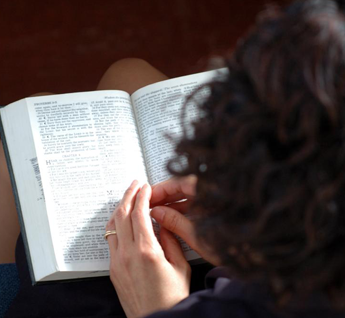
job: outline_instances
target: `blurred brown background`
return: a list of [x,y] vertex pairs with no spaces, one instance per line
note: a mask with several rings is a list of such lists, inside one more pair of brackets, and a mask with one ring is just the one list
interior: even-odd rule
[[[0,106],[37,92],[48,91],[59,93],[89,90],[94,90],[101,76],[111,63],[124,57],[137,57],[145,59],[170,77],[175,77],[201,71],[206,67],[208,58],[231,50],[240,36],[244,34],[253,23],[258,12],[262,11],[266,4],[273,2],[268,0],[110,0],[0,0]],[[277,0],[273,3],[284,4],[290,1]]]

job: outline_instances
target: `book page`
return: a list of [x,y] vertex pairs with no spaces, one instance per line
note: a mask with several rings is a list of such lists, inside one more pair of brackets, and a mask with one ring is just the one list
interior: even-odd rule
[[[149,181],[152,185],[171,178],[166,168],[167,162],[174,156],[175,143],[167,138],[166,135],[172,136],[176,142],[182,134],[181,119],[181,113],[187,97],[204,84],[227,73],[225,69],[215,70],[173,79],[146,86],[132,94],[132,102],[135,113],[147,170]],[[178,237],[187,260],[191,261],[199,259],[201,257],[184,242]],[[191,102],[187,108],[186,117],[188,123],[199,116],[196,105]],[[207,88],[202,88],[195,97],[194,102],[200,102],[207,97],[209,92]],[[159,232],[159,227],[157,223],[153,223],[157,236]]]
[[[187,96],[191,94],[198,88],[204,84],[224,74],[225,69],[220,69],[172,79],[160,82],[145,87],[132,94],[132,102],[136,115],[138,128],[141,139],[149,180],[151,185],[167,180],[170,176],[166,169],[166,165],[169,159],[171,159],[174,153],[175,144],[166,137],[167,133],[177,141],[182,132],[181,121],[181,112]],[[187,106],[186,121],[191,121],[199,115],[196,106],[192,104]],[[204,99],[208,95],[208,91],[205,87],[196,96],[197,100]]]
[[108,244],[103,238],[106,225],[117,203],[122,197],[125,190],[134,179],[147,183],[146,173],[134,116],[128,93],[117,91],[99,91],[93,92],[46,96],[27,100],[37,153],[37,157],[53,240],[55,251],[59,262],[60,270],[108,270],[109,264]]

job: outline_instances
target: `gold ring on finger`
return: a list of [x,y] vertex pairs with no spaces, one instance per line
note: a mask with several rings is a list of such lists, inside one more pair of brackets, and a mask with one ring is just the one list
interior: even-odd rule
[[111,235],[116,235],[117,234],[116,230],[109,230],[108,232],[107,230],[103,236],[106,241],[107,239],[107,237]]

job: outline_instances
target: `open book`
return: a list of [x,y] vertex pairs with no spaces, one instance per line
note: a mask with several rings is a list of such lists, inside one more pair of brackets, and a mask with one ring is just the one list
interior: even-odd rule
[[[106,223],[125,190],[134,179],[153,185],[170,177],[165,168],[167,160],[173,155],[174,144],[164,135],[168,133],[177,138],[181,134],[180,113],[186,97],[197,88],[221,74],[220,70],[201,73],[168,80],[147,86],[138,90],[131,96],[123,91],[97,91],[27,98],[11,104],[1,109],[2,139],[12,180],[29,265],[33,282],[38,282],[82,278],[108,275],[109,263],[109,254],[107,242],[103,238]],[[184,244],[183,249],[188,260],[194,261],[200,257]],[[187,119],[191,120],[198,115],[193,106],[188,107]],[[204,98],[208,91],[204,89],[198,93],[199,98]]]

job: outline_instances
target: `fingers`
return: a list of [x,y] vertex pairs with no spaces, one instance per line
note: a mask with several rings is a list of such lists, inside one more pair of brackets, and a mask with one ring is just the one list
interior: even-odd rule
[[[108,243],[109,247],[110,253],[111,258],[113,258],[115,252],[118,246],[118,243],[116,235],[109,235],[106,239]],[[114,217],[114,212],[112,216],[106,226],[105,230],[108,231],[116,230],[115,222]]]
[[190,200],[183,200],[185,201],[173,203],[166,206],[172,209],[176,210],[181,213],[184,214],[185,214],[189,211],[190,205]]
[[105,239],[107,239],[109,247],[110,255],[111,259],[114,259],[114,254],[117,249],[118,245],[118,242],[117,235],[110,235]]
[[149,185],[145,184],[138,193],[134,208],[131,214],[132,225],[133,229],[134,241],[142,239],[148,240],[152,240],[155,236],[150,215],[149,209],[151,194],[151,188]]
[[172,203],[184,199],[193,198],[195,194],[195,187],[197,179],[195,175],[191,175],[184,178],[173,178],[164,182],[158,184],[152,187],[152,191],[151,204],[152,207],[159,205],[163,205],[167,203]]
[[160,236],[162,248],[164,251],[165,256],[169,263],[173,265],[181,267],[182,266],[188,266],[188,262],[186,260],[184,255],[180,244],[174,235],[170,232],[164,228],[161,228]]
[[[128,246],[128,242],[143,241],[152,241],[156,239],[149,210],[152,191],[150,185],[145,185],[140,189],[138,181],[134,181],[127,190],[108,223],[106,230],[112,230],[116,229],[118,235],[110,235],[108,238],[109,246],[112,254],[120,246]],[[173,203],[165,207],[155,208],[152,212],[152,216],[165,228],[178,235],[183,239],[192,247],[193,243],[193,227],[190,221],[174,209],[183,213],[187,211],[189,202],[187,201]],[[172,198],[177,199],[184,197],[193,195],[194,191],[196,178],[192,176],[182,179],[169,181],[156,186],[157,193],[156,197],[157,201],[163,197],[163,201],[168,201]]]
[[161,226],[180,237],[193,249],[197,247],[194,234],[194,228],[192,222],[187,218],[183,215],[177,211],[167,206],[162,206],[158,207],[152,208],[151,215]]
[[205,260],[217,266],[221,264],[218,257],[206,246],[199,245],[194,232],[194,227],[191,221],[185,216],[179,212],[167,206],[160,206],[152,209],[151,215],[161,226],[161,232],[163,227],[164,228],[173,233],[177,235]]
[[116,229],[117,233],[117,236],[119,240],[119,244],[121,245],[121,242],[128,242],[129,240],[133,241],[133,233],[131,221],[130,214],[135,204],[136,195],[139,189],[140,189],[139,184],[137,180],[135,180],[126,191],[122,199],[119,204],[116,208],[113,214],[109,223],[113,222],[114,227],[109,230]]

